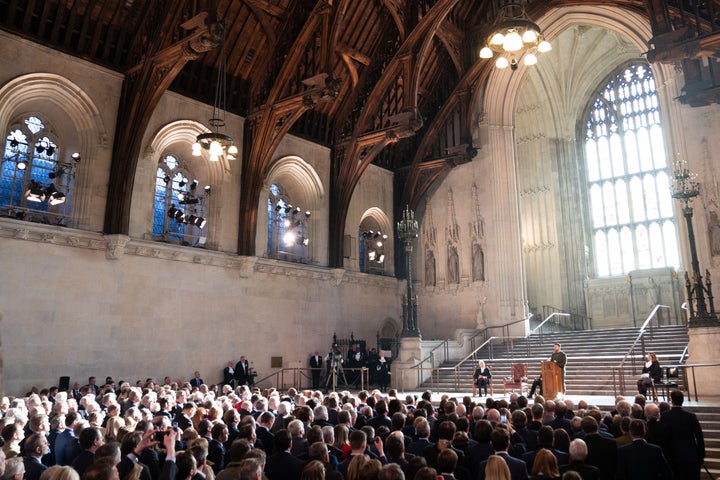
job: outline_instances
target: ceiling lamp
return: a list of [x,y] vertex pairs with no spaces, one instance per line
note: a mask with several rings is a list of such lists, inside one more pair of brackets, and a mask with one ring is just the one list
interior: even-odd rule
[[225,115],[226,117],[226,90],[227,86],[226,65],[226,61],[224,51],[225,29],[224,25],[220,25],[220,40],[219,67],[214,100],[212,117],[208,121],[211,132],[199,134],[196,138],[196,142],[192,145],[192,156],[200,156],[203,149],[208,150],[211,161],[219,161],[221,156],[225,156],[229,160],[235,160],[238,154],[238,150],[232,137],[219,131],[226,126]]
[[512,70],[516,70],[521,59],[526,66],[537,64],[537,54],[552,50],[551,44],[543,39],[542,31],[538,25],[530,20],[522,4],[516,2],[512,2],[500,8],[498,18],[492,29],[486,38],[485,46],[480,50],[480,58],[487,59],[493,58],[495,53],[499,54],[494,65],[498,68],[503,69],[509,66]]

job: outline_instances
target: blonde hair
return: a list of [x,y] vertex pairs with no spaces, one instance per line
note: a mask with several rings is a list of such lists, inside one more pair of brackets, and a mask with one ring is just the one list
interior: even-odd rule
[[347,473],[345,480],[359,480],[361,471],[364,469],[365,464],[369,462],[369,455],[355,455],[351,460],[348,466]]
[[80,476],[76,470],[69,466],[56,466],[58,465],[47,468],[40,476],[40,480],[80,480]]
[[111,438],[117,440],[119,433],[120,429],[125,426],[125,421],[122,417],[116,416],[118,417],[109,417],[106,426],[106,437]]
[[503,458],[497,455],[491,455],[488,459],[485,468],[485,480],[511,480],[509,468]]

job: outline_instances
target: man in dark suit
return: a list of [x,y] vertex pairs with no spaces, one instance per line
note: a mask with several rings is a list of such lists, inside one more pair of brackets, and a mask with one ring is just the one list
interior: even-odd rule
[[[367,454],[367,434],[362,430],[356,430],[350,435],[349,440],[351,451],[347,458],[338,465],[338,471],[345,477],[347,477],[348,466],[355,456]],[[375,437],[375,441],[374,445],[377,449],[378,454],[378,458],[382,464],[387,464],[387,459],[384,453],[383,443],[380,437]]]
[[648,443],[660,446],[667,460],[669,460],[670,456],[669,446],[670,444],[670,438],[669,427],[667,424],[660,422],[660,414],[659,407],[653,403],[647,403],[644,409],[646,422],[646,433],[645,438]]
[[600,471],[600,478],[604,480],[610,480],[614,479],[616,469],[617,455],[617,445],[615,440],[603,437],[598,432],[598,424],[596,419],[589,415],[584,417],[581,423],[581,427],[584,434],[583,439],[588,447],[588,457],[585,463],[597,467]]
[[321,378],[323,361],[322,357],[317,350],[310,358],[309,364],[310,363],[312,378],[312,388],[316,389],[320,388],[321,384]]
[[227,441],[229,433],[227,426],[223,423],[217,423],[211,427],[211,434],[212,438],[209,443],[208,448],[208,452],[207,459],[213,463],[213,470],[216,475],[225,467],[225,456],[226,452],[223,444]]
[[682,408],[684,396],[680,390],[671,391],[672,408],[661,416],[661,422],[669,427],[669,461],[677,479],[698,479],[705,455],[705,448],[703,432],[695,414],[687,411]]
[[429,441],[430,433],[430,427],[426,418],[419,417],[414,420],[414,428],[417,439],[406,448],[406,452],[416,456],[421,456],[424,450],[435,444]]
[[[504,459],[510,471],[511,476],[511,480],[525,480],[529,479],[528,469],[524,461],[513,457],[508,454],[508,450],[510,446],[510,435],[508,430],[503,426],[498,426],[493,431],[491,435],[491,442],[497,455]],[[487,460],[480,463],[478,480],[485,480],[485,469]]]
[[98,428],[94,427],[86,427],[80,434],[79,440],[82,450],[72,463],[72,468],[76,470],[81,477],[86,469],[94,462],[95,456],[95,452],[100,446],[104,444],[104,439],[102,434]]
[[241,356],[239,361],[235,364],[235,378],[237,382],[237,385],[246,385],[248,381],[249,377],[249,363],[244,356]]
[[560,473],[563,474],[568,471],[574,471],[578,473],[583,480],[600,480],[600,472],[598,468],[594,466],[585,464],[588,454],[587,444],[581,439],[575,439],[570,443],[569,450],[570,464],[560,466]]
[[204,384],[204,382],[200,375],[200,371],[196,371],[194,372],[194,376],[190,381],[190,383],[192,387],[196,388],[200,387],[200,385]]
[[174,421],[178,426],[183,431],[193,426],[191,419],[195,412],[196,408],[195,404],[190,402],[182,404],[182,410],[179,414],[175,416]]
[[234,388],[235,384],[235,378],[233,365],[232,361],[228,361],[225,368],[223,370],[223,385],[229,385]]
[[[647,443],[644,438],[645,432],[645,424],[642,420],[634,419],[630,424],[631,443],[618,449],[617,470],[616,479],[620,480],[651,479],[658,479],[669,480],[673,478],[672,471],[664,456],[660,447]],[[689,479],[693,477],[677,477],[678,478]]]
[[275,417],[272,413],[265,411],[258,418],[256,432],[257,439],[260,440],[268,457],[272,454],[272,450],[275,440],[275,436],[272,430],[275,421]]
[[42,457],[49,452],[49,445],[45,435],[39,433],[35,433],[27,437],[25,444],[25,455],[23,460],[25,471],[24,480],[39,480],[41,473],[47,469],[48,467],[42,464],[41,461]]
[[275,454],[267,458],[265,469],[264,473],[269,480],[299,480],[305,464],[306,463],[290,454],[292,443],[291,437],[288,431],[283,429],[277,432],[275,436]]
[[558,465],[563,465],[568,463],[568,454],[553,447],[554,438],[553,433],[553,428],[548,425],[544,425],[538,432],[537,443],[536,449],[522,454],[522,460],[526,463],[528,470],[532,469],[537,452],[541,449],[544,448],[550,451],[556,457]]

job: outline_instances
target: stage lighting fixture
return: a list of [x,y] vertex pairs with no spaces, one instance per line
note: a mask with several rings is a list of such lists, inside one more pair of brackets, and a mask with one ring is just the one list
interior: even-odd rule
[[66,173],[64,166],[49,173],[48,176],[51,179],[53,179]]
[[17,169],[23,171],[21,170],[26,170],[28,164],[27,160],[23,159],[22,160],[18,160],[17,165]]
[[197,187],[199,183],[197,179],[194,179],[190,184],[190,190],[192,191],[196,190]]
[[31,202],[36,202],[38,203],[44,201],[45,197],[45,193],[40,183],[34,180],[32,180],[27,191],[25,193],[27,200]]
[[211,193],[211,189],[212,189],[210,185],[206,185],[204,188],[205,193],[206,195],[210,195]]
[[76,152],[72,154],[71,157],[76,163],[80,162],[81,157],[79,153],[77,152]]
[[195,223],[196,226],[201,229],[206,225],[206,219],[202,217],[197,217],[194,223]]
[[189,183],[189,179],[188,181],[187,177],[182,177],[182,178],[178,184],[178,186],[182,188],[183,187]]

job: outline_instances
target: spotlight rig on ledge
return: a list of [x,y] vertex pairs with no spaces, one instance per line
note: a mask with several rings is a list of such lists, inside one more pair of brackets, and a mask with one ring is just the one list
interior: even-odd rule
[[284,230],[282,241],[286,247],[290,247],[296,245],[308,246],[309,240],[307,233],[307,222],[311,216],[311,212],[305,209],[304,214],[302,208],[280,201],[276,205],[275,210],[282,219]]
[[[79,152],[72,153],[69,159],[64,162],[55,158],[58,151],[58,146],[46,137],[39,140],[35,143],[34,148],[30,148],[24,136],[18,131],[11,133],[8,137],[8,143],[11,153],[4,161],[14,161],[17,172],[13,177],[24,185],[23,195],[28,203],[27,210],[37,210],[46,211],[48,206],[59,206],[67,201],[68,189],[72,188],[72,182],[81,159]],[[47,171],[47,182],[42,181],[40,177],[44,175]],[[23,215],[17,218],[24,218]]]
[[380,231],[369,230],[362,233],[362,237],[365,242],[367,250],[367,258],[370,263],[383,264],[385,259],[384,248],[384,241],[387,240],[388,236]]
[[[212,189],[210,185],[206,185],[201,193],[197,193],[197,188],[199,184],[197,178],[190,182],[184,176],[178,185],[182,188],[189,184],[189,190],[178,193],[177,197],[179,208],[173,203],[167,213],[168,217],[175,220],[179,223],[195,226],[200,229],[204,228],[207,222],[206,218],[198,214],[197,207],[204,205],[206,199],[211,193]],[[170,181],[170,177],[166,176],[164,180],[166,183]]]

